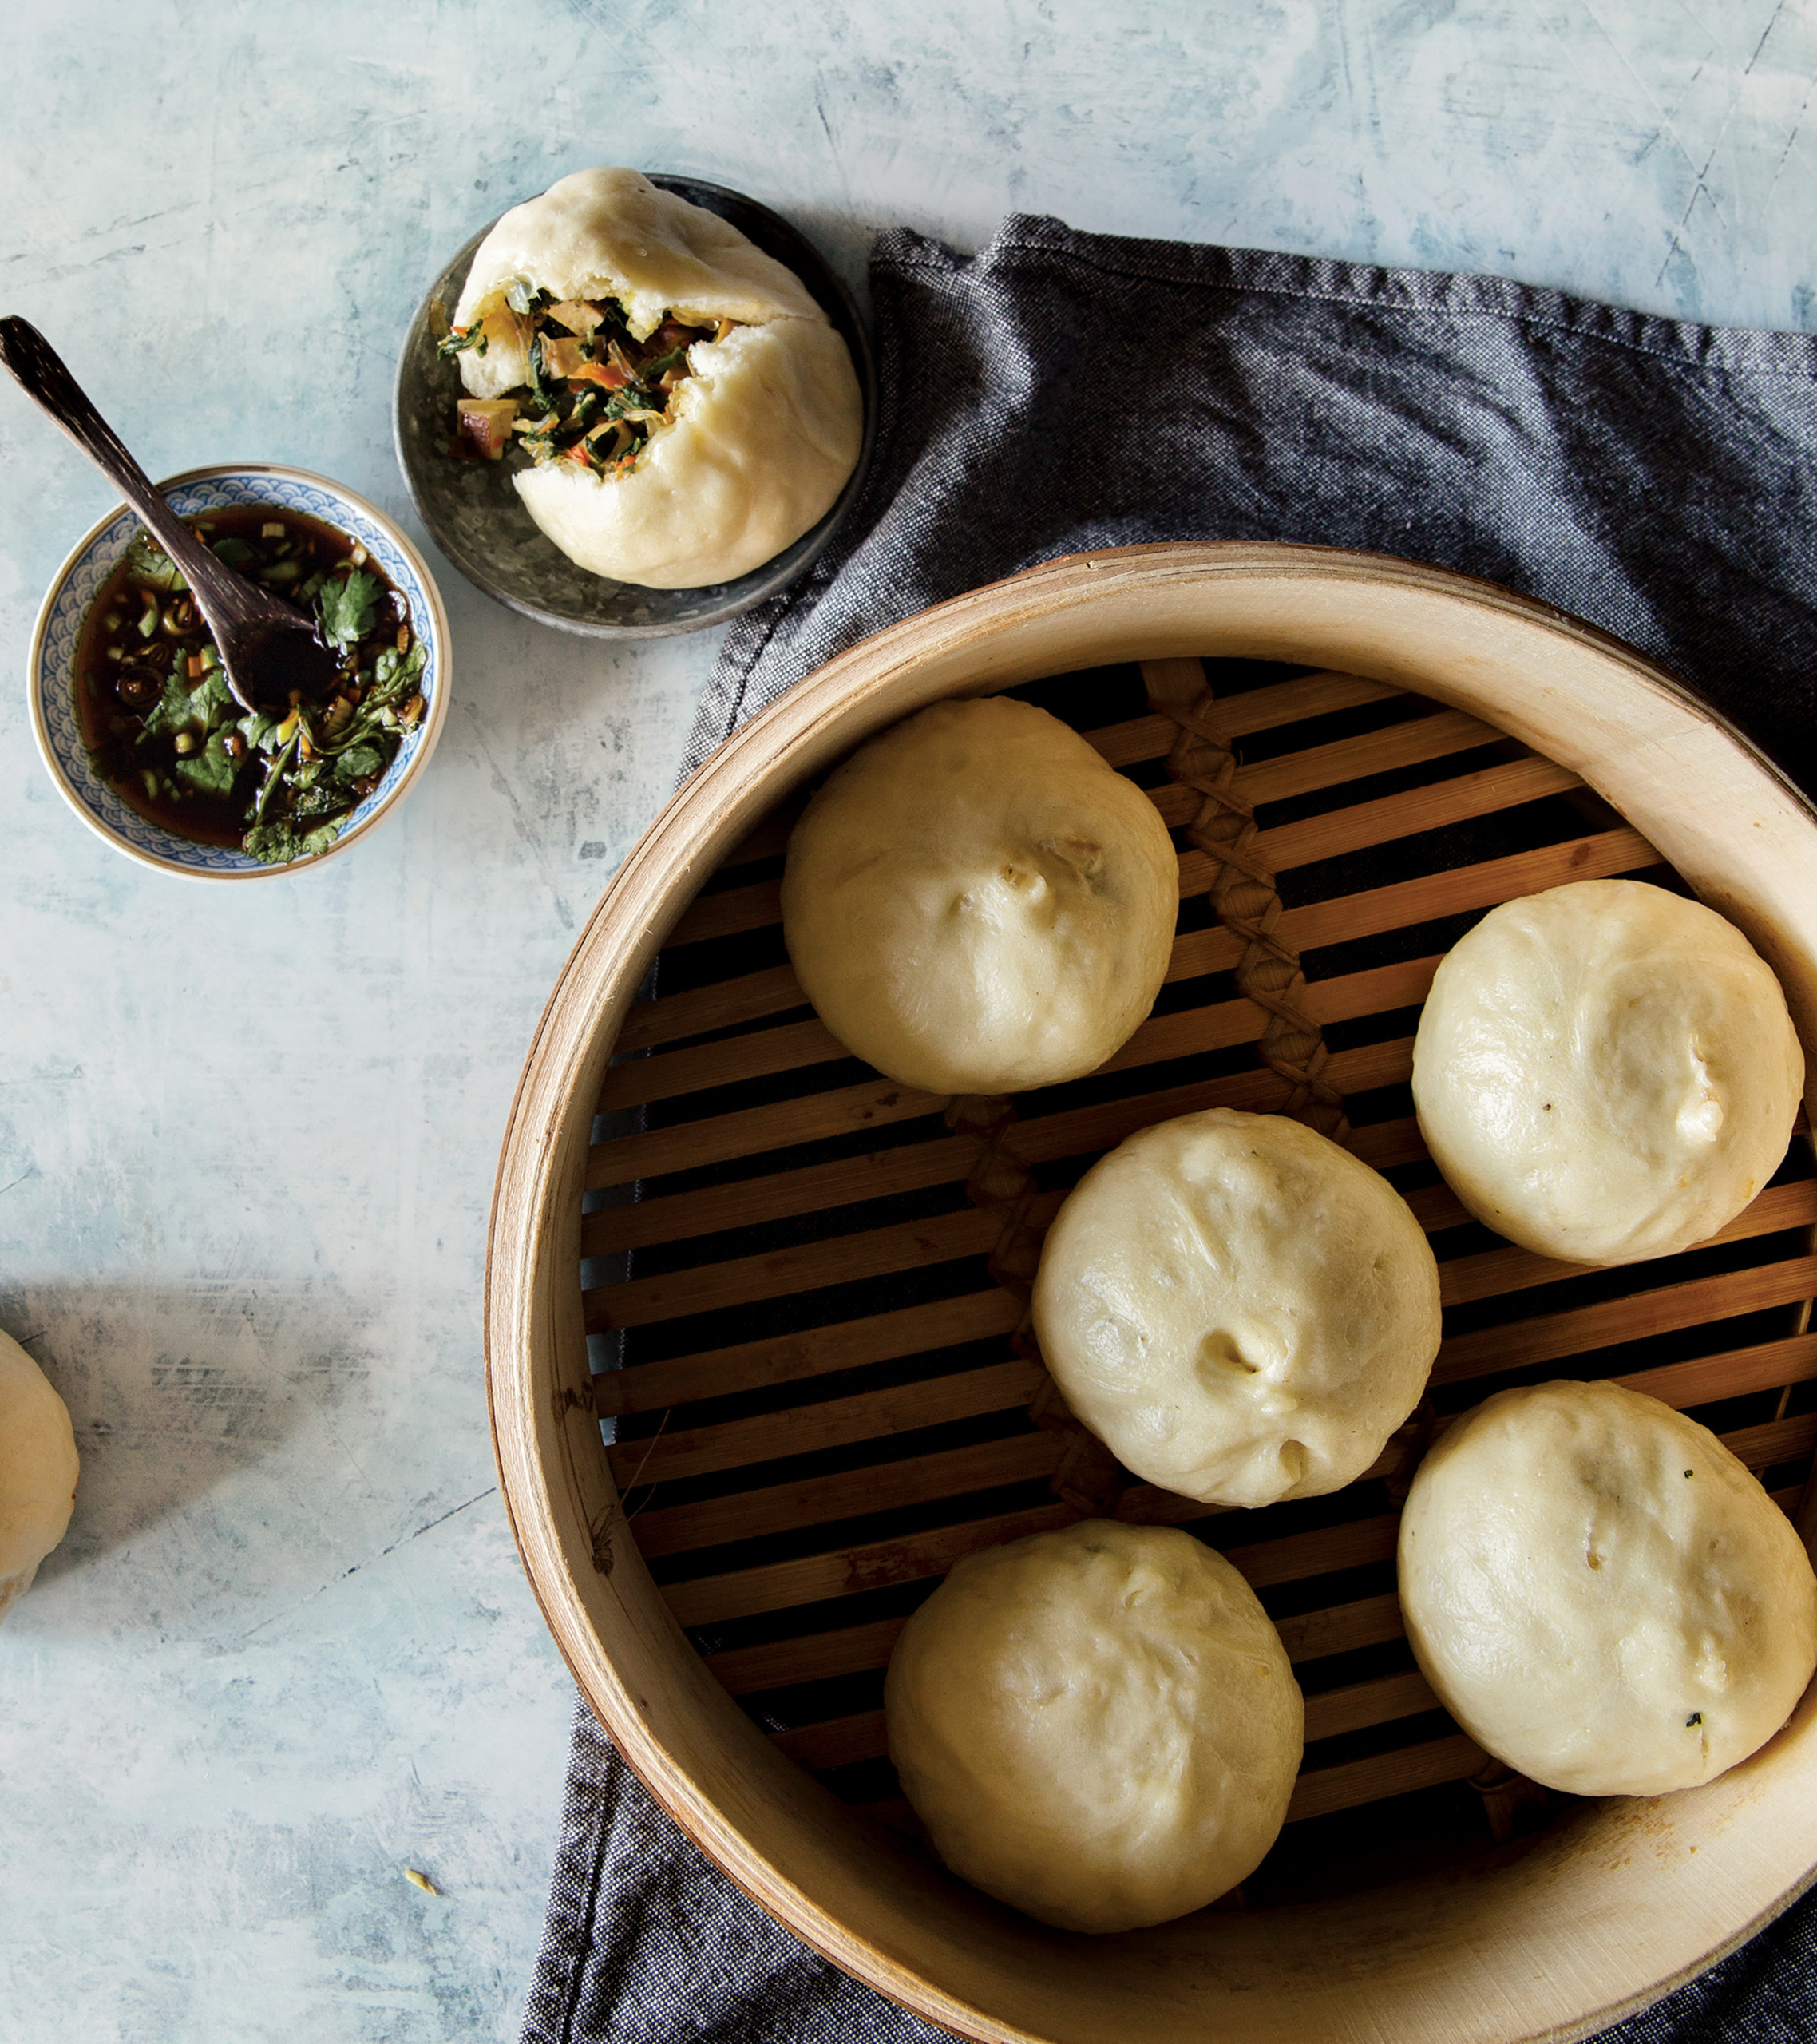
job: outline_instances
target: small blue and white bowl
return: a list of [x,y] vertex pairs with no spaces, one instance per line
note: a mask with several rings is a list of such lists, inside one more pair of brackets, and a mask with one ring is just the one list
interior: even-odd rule
[[76,658],[84,621],[97,595],[121,558],[140,521],[135,513],[122,506],[97,524],[75,547],[55,576],[39,612],[30,656],[34,731],[50,776],[81,819],[116,849],[142,865],[192,878],[238,881],[265,879],[321,866],[359,841],[397,806],[426,766],[445,720],[452,655],[446,615],[428,568],[414,545],[378,509],[339,485],[303,471],[249,462],[189,470],[157,486],[176,511],[184,516],[249,504],[307,513],[358,540],[405,596],[414,633],[427,650],[421,683],[426,713],[406,739],[378,786],[356,809],[327,851],[284,865],[262,865],[239,850],[199,843],[178,837],[132,810],[96,773],[83,741],[76,700]]

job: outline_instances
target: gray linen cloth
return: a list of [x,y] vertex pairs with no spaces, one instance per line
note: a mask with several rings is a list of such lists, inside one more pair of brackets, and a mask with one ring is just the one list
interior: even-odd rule
[[[1372,549],[1479,574],[1552,603],[1627,640],[1694,685],[1807,786],[1816,789],[1817,572],[1817,337],[1669,322],[1489,278],[1395,271],[1261,252],[1080,235],[1049,219],[1012,218],[970,259],[904,230],[882,237],[872,263],[881,400],[876,461],[845,531],[802,582],[733,626],[691,738],[686,771],[781,691],[864,636],[942,600],[1059,555],[1090,547],[1174,539],[1277,540]],[[524,2044],[906,2044],[942,2035],[828,1966],[739,1895],[655,1805],[581,1706],[544,1945],[526,2013]],[[1817,2038],[1817,1897],[1696,1981],[1605,2034],[1614,2044]]]

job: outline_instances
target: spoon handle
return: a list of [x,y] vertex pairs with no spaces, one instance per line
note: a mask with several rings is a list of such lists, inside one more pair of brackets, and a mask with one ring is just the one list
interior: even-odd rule
[[38,331],[21,317],[0,318],[0,359],[18,382],[109,479],[180,568],[208,613],[218,606],[228,617],[239,617],[249,608],[234,584],[238,580],[175,513],[74,379],[65,364]]

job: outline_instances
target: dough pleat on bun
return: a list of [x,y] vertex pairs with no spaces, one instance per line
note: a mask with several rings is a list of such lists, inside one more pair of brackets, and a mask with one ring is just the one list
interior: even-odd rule
[[1420,1399],[1439,1342],[1440,1307],[1437,1264],[1417,1218],[1384,1178],[1327,1138],[1289,1119],[1218,1108],[1160,1123],[1128,1139],[1087,1172],[1045,1238],[1032,1301],[1042,1355],[1073,1413],[1143,1480],[1205,1502],[1249,1507],[1332,1492],[1363,1473]]

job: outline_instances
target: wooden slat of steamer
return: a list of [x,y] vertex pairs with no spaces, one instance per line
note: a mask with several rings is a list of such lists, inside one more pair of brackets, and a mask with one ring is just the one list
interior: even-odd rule
[[[976,1138],[948,1136],[878,1152],[600,1210],[583,1221],[582,1255],[603,1254],[964,1179],[978,1155]],[[1149,1019],[1099,1071],[1115,1072],[1254,1042],[1266,1024],[1265,1011],[1241,998]],[[1307,990],[1306,1008],[1323,1024],[1391,1012],[1423,1001],[1439,961],[1434,956],[1316,983]],[[1127,1130],[1141,1103],[1126,1103],[1034,1118],[1019,1127],[1017,1153],[1030,1163],[1101,1150],[1094,1123]],[[690,1060],[706,1086],[754,1075],[770,1046],[796,1033],[792,1029],[742,1038],[620,1068],[631,1075]],[[668,1075],[656,1072],[648,1085],[667,1087]]]
[[[1332,671],[1321,671],[1241,692],[1217,704],[1216,726],[1228,740],[1405,694],[1392,684]],[[1120,768],[1167,755],[1176,729],[1165,717],[1146,715],[1079,733],[1108,763]],[[794,797],[767,816],[726,856],[722,870],[783,854],[790,831],[805,803]]]
[[[1659,863],[1657,852],[1638,834],[1624,826],[1467,866],[1437,871],[1360,893],[1337,897],[1287,910],[1276,927],[1277,935],[1304,954],[1322,948],[1493,905],[1502,901],[1567,881],[1641,870]],[[1226,929],[1212,928],[1176,938],[1167,977],[1171,982],[1232,969],[1242,954],[1242,940]]]
[[[1439,709],[1360,735],[1238,766],[1233,783],[1236,791],[1257,806],[1329,788],[1463,751],[1510,741],[1494,727],[1462,711]],[[1179,812],[1175,820],[1184,822],[1199,805],[1194,793],[1170,782],[1150,792],[1152,798]]]
[[[634,1153],[634,1178],[691,1169],[839,1135],[919,1118],[945,1107],[945,1094],[916,1094],[882,1079],[870,1083],[777,1102],[670,1128],[655,1128],[594,1147],[618,1151],[608,1167],[621,1170],[624,1153]],[[1226,1077],[1150,1095],[1158,1121],[1165,1114],[1189,1114],[1197,1106],[1249,1108],[1266,1113],[1285,1096],[1285,1084],[1269,1071],[1239,1071]],[[1340,1052],[1331,1062],[1332,1083],[1356,1095],[1381,1085],[1402,1085],[1412,1069],[1412,1038],[1405,1036],[1391,1044],[1371,1044]],[[601,1177],[600,1186],[620,1181]],[[1183,1106],[1158,1106],[1178,1099]]]
[[1072,1507],[1057,1502],[992,1518],[780,1563],[770,1563],[666,1586],[662,1593],[673,1614],[683,1626],[703,1626],[944,1575],[960,1556],[999,1543],[1073,1523],[1080,1515]]
[[[1427,714],[1371,732],[1285,755],[1237,769],[1235,790],[1257,805],[1318,791],[1360,778],[1506,740],[1504,734],[1463,712],[1434,708]],[[680,946],[771,925],[779,920],[779,881],[768,881],[700,897],[683,913],[667,941],[670,946]],[[1162,806],[1178,808],[1184,821],[1186,806],[1170,786],[1151,792]]]
[[[632,1009],[616,1045],[620,1056],[701,1033],[804,1006],[806,1000],[791,967],[784,965],[638,1004]],[[1532,892],[1565,878],[1604,877],[1657,863],[1657,855],[1636,832],[1623,828],[1513,856],[1517,862],[1540,862],[1543,869],[1513,892]],[[1325,837],[1342,819],[1347,840],[1361,827],[1367,810],[1395,826],[1403,822],[1415,802],[1421,830],[1463,818],[1434,813],[1438,791],[1427,788],[1386,799],[1394,811],[1361,805],[1264,834],[1264,844],[1271,844],[1277,872],[1329,855],[1323,848]],[[1434,913],[1458,913],[1504,897],[1500,884],[1491,877],[1482,896]],[[1441,786],[1467,790],[1471,813],[1485,784],[1478,775]],[[1177,956],[1167,977],[1174,981],[1205,969]],[[1443,877],[1455,885],[1465,874],[1488,872],[1486,866],[1456,869]],[[1509,862],[1498,860],[1488,865],[1498,869]]]
[[[1405,1671],[1309,1697],[1305,1701],[1304,1739],[1308,1744],[1442,1708],[1423,1678],[1415,1671]],[[812,1769],[825,1769],[883,1756],[887,1749],[885,1713],[878,1709],[770,1734],[773,1744],[799,1764]]]
[[[704,1666],[733,1694],[747,1694],[885,1667],[906,1618],[897,1618],[723,1651],[706,1657]],[[1291,1660],[1296,1664],[1399,1638],[1403,1628],[1398,1598],[1390,1594],[1280,1620],[1276,1626]]]
[[1463,1734],[1458,1734],[1300,1775],[1287,1811],[1286,1822],[1296,1822],[1475,1776],[1489,1765],[1489,1757]]
[[[1573,879],[1609,877],[1657,864],[1657,855],[1638,834],[1623,828],[1289,910],[1278,926],[1282,940],[1304,951],[1471,911]],[[609,1139],[592,1146],[585,1184],[592,1190],[864,1128],[883,1126],[936,1112],[944,1107],[944,1096],[920,1093],[880,1078],[838,1091]],[[1187,979],[1231,969],[1241,954],[1241,942],[1226,929],[1213,929],[1177,938],[1170,980]]]
[[[1442,1303],[1447,1306],[1510,1293],[1586,1274],[1595,1267],[1559,1262],[1510,1246],[1448,1261],[1440,1266]],[[1750,1239],[1817,1222],[1817,1180],[1806,1180],[1768,1189],[1758,1196],[1739,1216],[1696,1249]]]
[[[701,1265],[585,1293],[588,1329],[632,1327],[990,1253],[1002,1233],[1002,1218],[987,1210],[968,1206],[928,1218],[821,1238],[790,1247]],[[1065,1195],[1057,1192],[1039,1196],[1029,1210],[1037,1226],[1046,1226]]]
[[[1404,694],[1392,685],[1356,675],[1324,671],[1225,696],[1213,705],[1210,722],[1226,743],[1256,733]],[[1166,717],[1149,715],[1080,734],[1109,763],[1119,768],[1167,755],[1177,735],[1177,727]]]
[[940,1349],[1014,1332],[1022,1308],[1008,1293],[995,1288],[881,1314],[602,1373],[593,1379],[596,1408],[602,1416],[645,1411]]
[[635,1004],[614,1047],[618,1057],[691,1036],[754,1020],[803,1005],[806,1001],[790,965],[784,965]]
[[[665,1586],[663,1593],[677,1620],[684,1626],[700,1626],[885,1587],[944,1573],[963,1555],[1010,1539],[1072,1523],[1081,1515],[1070,1506],[1058,1504],[692,1579]],[[1222,1551],[1254,1588],[1266,1587],[1388,1559],[1394,1551],[1398,1515],[1377,1515]],[[1796,1416],[1734,1436],[1733,1451],[1757,1468],[1808,1454],[1817,1440],[1817,1414]],[[1208,1516],[1217,1508],[1193,1506],[1192,1517]]]
[[1799,1302],[1817,1294],[1817,1257],[1803,1256],[1635,1293],[1557,1315],[1544,1316],[1452,1337],[1442,1345],[1431,1382],[1439,1387],[1563,1358],[1765,1309]]
[[[616,1483],[673,1481],[833,1447],[843,1446],[1024,1405],[1039,1387],[1043,1373],[1033,1365],[1012,1361],[666,1435],[655,1440],[630,1440],[608,1448],[608,1463]],[[1439,1266],[1444,1302],[1504,1294],[1582,1274],[1585,1266],[1552,1262],[1523,1250],[1508,1248]],[[1817,1221],[1817,1180],[1771,1188],[1711,1242],[1740,1241]],[[1422,1189],[1415,1210],[1428,1232],[1464,1217],[1454,1196],[1443,1186]],[[1462,1272],[1466,1281],[1454,1287],[1452,1274]]]
[[1026,1404],[1043,1382],[1045,1374],[1035,1364],[1014,1359],[932,1378],[673,1434],[653,1440],[627,1440],[608,1448],[608,1463],[616,1482],[627,1486],[636,1472],[648,1483],[683,1480],[730,1468],[910,1432]]
[[[859,1234],[839,1237],[784,1250],[590,1289],[582,1293],[588,1332],[643,1324],[774,1295],[810,1282],[810,1274],[825,1269],[831,1273],[810,1281],[829,1284],[911,1265],[896,1260],[907,1254],[920,1230],[929,1245],[919,1261],[930,1262],[979,1254],[995,1245],[979,1235],[981,1212],[972,1210]],[[1286,1099],[1285,1083],[1271,1072],[1243,1073],[1148,1097],[1148,1120],[1220,1103],[1267,1111]],[[1401,1038],[1337,1054],[1326,1068],[1334,1083],[1351,1094],[1404,1083],[1411,1073],[1411,1038]],[[846,1258],[869,1258],[863,1270],[849,1261],[836,1269],[829,1253],[837,1242]]]
[[592,1146],[585,1185],[589,1191],[805,1143],[885,1127],[943,1112],[948,1096],[921,1092],[878,1076],[855,1085],[647,1131]]
[[632,1523],[637,1545],[647,1559],[943,1499],[957,1497],[1054,1475],[1068,1445],[1057,1432],[1033,1430],[952,1450],[870,1465],[827,1476],[738,1492],[667,1510],[643,1511]]
[[[668,1585],[663,1594],[683,1626],[704,1625],[918,1580],[946,1572],[960,1556],[1028,1532],[1050,1530],[1075,1521],[1081,1514],[1063,1503],[1022,1511]],[[1380,1515],[1229,1550],[1225,1557],[1256,1586],[1265,1586],[1386,1559],[1392,1554],[1396,1519],[1391,1515]]]
[[[1257,853],[1277,872],[1417,834],[1579,788],[1579,777],[1552,762],[1529,755],[1409,790],[1338,809],[1258,834]],[[671,947],[772,927],[781,921],[780,881],[769,881],[702,897],[683,914],[669,941]],[[1209,883],[1210,867],[1205,855],[1193,850],[1180,855],[1178,885],[1182,897],[1203,893]],[[1238,792],[1245,792],[1243,773],[1235,777]]]

